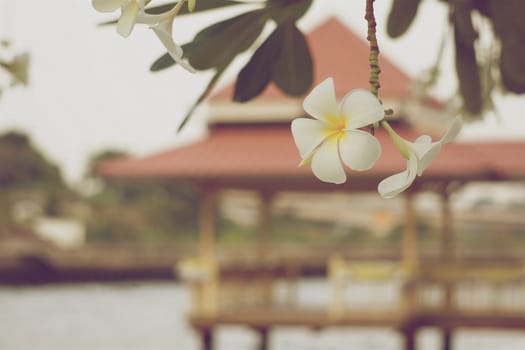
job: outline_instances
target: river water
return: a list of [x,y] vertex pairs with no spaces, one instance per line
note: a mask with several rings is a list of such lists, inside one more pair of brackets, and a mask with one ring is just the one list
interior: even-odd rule
[[[135,283],[79,284],[41,286],[37,287],[0,287],[0,350],[195,350],[199,350],[199,341],[193,330],[186,325],[185,314],[189,308],[187,291],[183,285],[173,282],[143,282]],[[279,328],[271,332],[270,350],[401,350],[402,340],[396,332],[383,329],[332,329],[313,331],[300,328]],[[454,340],[454,350],[525,350],[525,332],[463,330],[456,333]],[[241,327],[222,327],[217,332],[217,350],[251,350],[256,348],[257,336],[249,330]],[[322,295],[326,295],[326,286],[321,280],[303,280],[300,286],[300,296],[303,300],[314,304],[323,302]],[[439,350],[439,337],[435,330],[429,329],[421,331],[418,337],[419,350]]]

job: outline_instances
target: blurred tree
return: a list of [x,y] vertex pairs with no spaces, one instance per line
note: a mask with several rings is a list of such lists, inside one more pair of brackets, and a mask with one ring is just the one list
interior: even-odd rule
[[188,234],[194,233],[196,229],[198,210],[198,197],[196,191],[188,184],[172,181],[145,181],[121,179],[104,179],[97,177],[96,168],[98,162],[118,157],[125,157],[129,155],[125,152],[120,150],[104,150],[94,155],[88,163],[86,176],[97,179],[100,183],[99,191],[89,199],[93,209],[93,214],[88,223],[88,240],[95,241],[108,241],[117,242],[127,241],[159,243],[174,239],[189,238]]
[[13,131],[0,135],[0,188],[29,187],[52,187],[59,188],[64,186],[59,168],[44,157],[31,143],[27,135],[16,131]]
[[18,196],[31,194],[32,197],[36,197],[43,207],[44,215],[57,215],[61,212],[62,202],[73,197],[74,193],[64,184],[59,168],[51,162],[37,149],[32,145],[28,136],[20,132],[10,131],[0,135],[0,225],[3,230],[11,221],[11,204]]

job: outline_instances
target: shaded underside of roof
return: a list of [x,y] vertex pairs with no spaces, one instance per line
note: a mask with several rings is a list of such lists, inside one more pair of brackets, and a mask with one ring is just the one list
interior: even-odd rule
[[[382,156],[371,170],[359,173],[346,168],[349,179],[343,186],[323,183],[314,177],[309,166],[299,167],[300,158],[289,128],[289,124],[261,124],[259,125],[219,125],[212,129],[208,137],[201,141],[143,158],[135,159],[120,159],[102,162],[97,169],[101,176],[111,178],[180,179],[197,183],[236,188],[254,188],[284,190],[338,190],[345,188],[352,190],[374,190],[382,179],[405,169],[406,162],[394,147],[388,135],[382,129],[376,130],[376,136],[382,145]],[[415,187],[428,183],[458,181],[463,182],[477,180],[525,180],[525,163],[519,160],[519,155],[525,154],[525,143],[489,143],[471,144],[451,143],[443,147],[440,154],[423,175],[416,180]],[[417,136],[413,131],[405,127],[398,131],[404,137],[413,141]]]

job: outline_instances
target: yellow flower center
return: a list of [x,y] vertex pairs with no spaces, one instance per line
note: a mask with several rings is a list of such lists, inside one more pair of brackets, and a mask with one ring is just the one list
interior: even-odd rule
[[326,126],[324,131],[324,135],[336,144],[340,137],[346,137],[347,119],[340,115],[330,115],[325,118]]

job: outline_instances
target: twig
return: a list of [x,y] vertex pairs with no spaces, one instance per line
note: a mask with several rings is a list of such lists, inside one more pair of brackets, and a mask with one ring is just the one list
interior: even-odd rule
[[376,96],[378,96],[378,91],[380,87],[379,79],[380,69],[378,58],[380,52],[376,36],[376,23],[374,13],[374,0],[366,0],[366,11],[365,18],[368,23],[368,32],[367,39],[370,44],[370,53],[369,57],[370,67],[370,75],[369,79],[370,87],[370,91]]

